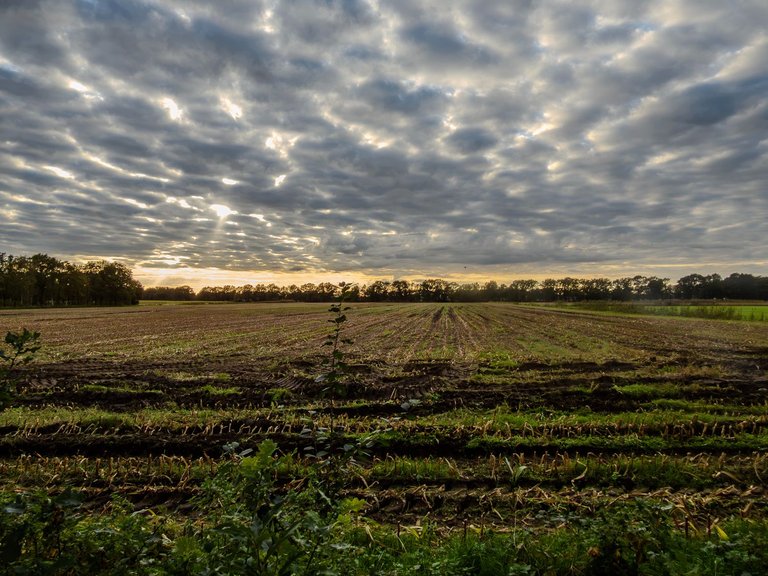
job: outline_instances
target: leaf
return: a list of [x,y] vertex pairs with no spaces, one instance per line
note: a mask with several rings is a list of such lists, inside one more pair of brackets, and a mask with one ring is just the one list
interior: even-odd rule
[[265,467],[272,462],[272,457],[278,446],[272,439],[266,439],[261,442],[257,448],[258,451],[255,457],[261,466]]

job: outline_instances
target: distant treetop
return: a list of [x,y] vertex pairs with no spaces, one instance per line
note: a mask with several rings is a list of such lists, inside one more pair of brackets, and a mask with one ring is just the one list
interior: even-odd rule
[[[503,301],[534,302],[608,300],[618,301],[683,299],[688,300],[707,299],[768,300],[768,277],[736,273],[724,278],[716,274],[705,276],[694,274],[682,278],[674,285],[668,278],[648,277],[639,275],[618,279],[596,278],[584,279],[568,277],[559,279],[533,280],[516,280],[507,284],[490,281],[483,283],[459,283],[438,279],[427,279],[419,282],[378,280],[362,286],[355,286],[348,293],[348,301],[393,302]],[[283,287],[272,284],[262,284],[239,286],[204,287],[196,294],[189,286],[145,288],[143,298],[161,300],[191,300],[245,302],[283,301],[330,302],[338,295],[339,288],[331,283],[307,283],[300,286],[294,285]]]
[[0,253],[0,306],[10,307],[33,306],[106,305],[122,305],[137,304],[142,294],[142,285],[133,278],[132,271],[125,265],[104,260],[87,262],[81,265],[74,264],[43,254],[36,254],[32,256],[15,256]]

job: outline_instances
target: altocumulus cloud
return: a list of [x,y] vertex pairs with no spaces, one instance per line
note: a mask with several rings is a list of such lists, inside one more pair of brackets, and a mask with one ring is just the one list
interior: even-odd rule
[[763,270],[768,229],[768,2],[747,0],[735,4],[689,0],[530,1],[492,2],[433,0],[247,0],[218,3],[184,0],[5,0],[0,8],[0,250],[15,253],[49,252],[61,257],[119,257],[139,266],[290,272],[354,271],[382,276],[448,275],[468,270],[497,277],[558,270],[602,273],[629,270]]

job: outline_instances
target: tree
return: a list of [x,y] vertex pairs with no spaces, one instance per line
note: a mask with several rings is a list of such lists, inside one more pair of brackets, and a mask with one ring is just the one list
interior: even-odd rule
[[611,294],[611,281],[606,278],[596,278],[582,281],[581,286],[581,298],[588,300],[604,300],[609,298]]
[[545,301],[552,301],[556,300],[557,295],[557,291],[558,281],[554,279],[546,279],[540,283],[540,289],[541,299]]
[[112,305],[137,304],[141,296],[142,288],[141,284],[133,278],[130,269],[123,264],[105,261],[87,262],[83,268],[88,280],[89,294],[90,303],[98,305]]
[[652,277],[647,279],[646,297],[652,300],[658,300],[672,297],[672,291],[669,285],[669,278],[664,278]]
[[389,297],[391,286],[388,281],[380,280],[376,280],[365,288],[364,294],[365,294],[367,301],[376,302],[386,301]]
[[677,298],[688,300],[698,298],[700,297],[701,286],[703,285],[704,279],[702,275],[698,274],[691,274],[679,279],[674,289],[674,293]]
[[613,281],[611,284],[611,291],[610,295],[611,299],[619,301],[628,301],[632,299],[633,295],[633,284],[631,278],[621,278]]
[[427,279],[422,282],[419,289],[420,300],[424,302],[445,302],[450,301],[452,293],[456,290],[456,285],[441,279]]
[[409,282],[404,280],[394,280],[391,285],[391,293],[394,301],[403,302],[410,301],[412,297],[412,292],[411,287]]
[[516,280],[511,282],[505,291],[506,299],[511,301],[522,302],[533,300],[535,290],[538,283],[536,280]]

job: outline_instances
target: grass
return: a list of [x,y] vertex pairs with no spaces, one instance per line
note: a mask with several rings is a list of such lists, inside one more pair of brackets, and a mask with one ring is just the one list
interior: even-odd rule
[[120,426],[128,426],[139,429],[165,428],[176,431],[186,428],[197,427],[262,416],[269,417],[273,411],[269,409],[259,410],[233,409],[184,409],[176,407],[157,408],[145,408],[127,412],[115,412],[98,408],[82,407],[48,406],[41,408],[15,407],[0,413],[0,427],[10,427],[33,430],[38,428],[59,425],[86,426],[92,422],[109,421],[118,422]]
[[640,302],[627,302],[597,301],[595,302],[561,303],[557,305],[569,309],[588,310],[598,312],[622,314],[637,314],[709,319],[714,320],[723,320],[761,322],[768,321],[768,305],[729,304],[723,303],[709,305],[693,304],[667,304],[663,305],[647,304]]
[[231,380],[231,375],[225,372],[213,373],[201,373],[203,374],[180,371],[169,371],[156,370],[152,372],[158,376],[166,377],[170,380],[177,382],[191,382],[198,381],[202,379],[207,380],[212,380],[218,382],[227,382]]
[[201,391],[209,395],[214,396],[227,396],[236,395],[240,393],[240,389],[236,387],[227,387],[223,388],[214,386],[210,384],[208,384],[200,388]]
[[455,463],[445,458],[422,458],[418,459],[403,457],[388,458],[374,462],[366,472],[367,477],[374,479],[405,480],[419,482],[426,480],[434,481],[459,478],[460,473]]
[[632,384],[616,385],[612,389],[620,394],[632,397],[637,399],[670,398],[675,398],[682,397],[687,391],[679,385],[671,383],[655,383],[651,384],[639,383]]
[[764,306],[744,305],[714,305],[710,306],[692,305],[679,306],[673,305],[671,306],[642,306],[642,312],[652,314],[690,317],[725,320],[748,321],[768,321],[768,305]]

